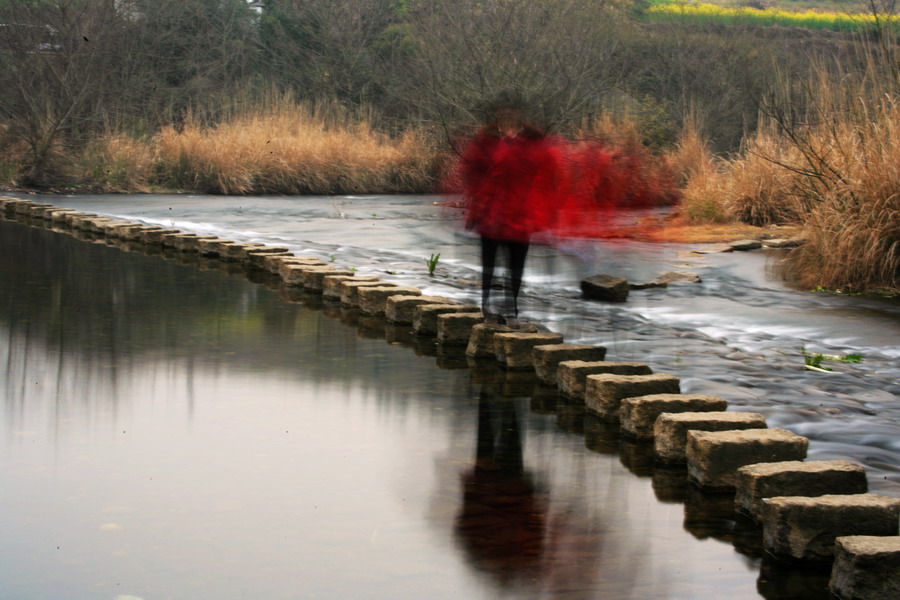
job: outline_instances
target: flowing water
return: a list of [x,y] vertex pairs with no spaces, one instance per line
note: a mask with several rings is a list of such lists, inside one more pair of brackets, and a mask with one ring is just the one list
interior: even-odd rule
[[[66,235],[0,220],[0,531],[0,599],[48,598],[579,598],[664,599],[821,598],[827,574],[771,564],[761,553],[758,529],[733,515],[730,497],[704,494],[685,482],[684,473],[655,468],[646,448],[630,444],[528,377],[477,364],[386,324],[210,261],[191,264],[80,241]],[[610,360],[638,360],[682,378],[682,391],[722,395],[734,409],[762,412],[770,423],[810,437],[810,459],[849,458],[866,466],[872,491],[900,497],[900,309],[896,303],[795,291],[777,278],[773,252],[688,255],[689,246],[602,241],[531,249],[523,300],[524,316],[565,334],[567,342],[603,344]],[[244,241],[263,241],[422,288],[426,292],[477,302],[478,246],[459,229],[456,216],[429,197],[231,198],[180,196],[38,197],[53,204]],[[704,282],[633,292],[625,305],[606,305],[579,299],[578,280],[599,271],[647,281],[665,270],[698,271]],[[801,348],[831,354],[864,354],[860,364],[833,363],[834,373],[804,371]],[[442,254],[434,277],[427,275],[426,257]]]

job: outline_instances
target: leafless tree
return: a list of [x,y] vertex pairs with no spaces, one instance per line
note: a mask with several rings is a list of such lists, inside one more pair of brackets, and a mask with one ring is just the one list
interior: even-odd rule
[[96,114],[96,108],[110,88],[112,73],[107,67],[111,56],[115,55],[116,33],[116,14],[111,1],[89,2],[78,0],[50,0],[42,2],[11,1],[0,6],[0,61],[0,110],[9,136],[27,144],[30,161],[24,181],[27,185],[42,185],[53,172],[53,158],[62,145],[68,144],[83,131]]
[[618,47],[617,25],[622,17],[622,9],[611,3],[593,0],[429,0],[412,3],[409,19],[416,50],[409,63],[406,85],[427,116],[435,118],[450,128],[481,120],[480,109],[501,91],[511,92],[523,98],[530,108],[530,117],[549,129],[557,129],[599,106],[602,97],[618,78],[614,56]]

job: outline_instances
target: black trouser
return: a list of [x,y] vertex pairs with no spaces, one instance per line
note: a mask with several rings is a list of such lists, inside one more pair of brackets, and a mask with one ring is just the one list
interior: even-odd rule
[[503,281],[504,300],[500,315],[518,317],[517,298],[521,287],[524,271],[524,267],[529,247],[529,242],[520,242],[481,236],[482,264],[482,308],[485,315],[497,314],[489,310],[489,298],[496,265],[496,260],[499,248],[503,247],[507,255],[510,278]]

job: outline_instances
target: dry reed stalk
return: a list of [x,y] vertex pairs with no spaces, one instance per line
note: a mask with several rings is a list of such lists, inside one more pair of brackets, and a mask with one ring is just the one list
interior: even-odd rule
[[793,253],[791,272],[805,285],[857,291],[885,290],[896,292],[900,289],[900,107],[896,98],[885,96],[876,103],[860,107],[860,112],[846,117],[832,126],[818,130],[812,139],[829,151],[833,168],[840,176],[839,181],[823,194],[821,203],[809,216],[805,229],[808,243]]
[[802,169],[802,158],[797,151],[769,130],[763,127],[749,143],[743,157],[730,161],[728,169],[729,175],[728,183],[724,191],[723,204],[726,214],[732,218],[756,226],[764,226],[796,223],[808,209],[804,200],[807,196],[803,189],[802,180],[798,181],[796,173],[782,165]]
[[114,192],[146,192],[150,190],[157,158],[154,146],[142,140],[136,140],[122,135],[110,134],[89,144],[76,160],[78,175],[81,180],[90,182],[91,186],[99,191]]
[[375,131],[367,121],[357,121],[342,125],[329,125],[328,120],[312,108],[288,104],[255,111],[250,114],[234,117],[213,128],[203,128],[189,122],[179,133],[169,127],[158,136],[162,164],[174,179],[196,189],[228,194],[271,193],[300,194],[362,193],[381,193],[427,191],[433,184],[433,149],[423,132],[408,130],[395,138]]

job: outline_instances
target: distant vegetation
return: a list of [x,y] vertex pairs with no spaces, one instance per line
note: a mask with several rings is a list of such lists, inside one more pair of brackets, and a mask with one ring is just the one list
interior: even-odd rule
[[823,4],[830,11],[791,13],[784,9],[801,3],[748,0],[738,7],[623,0],[268,0],[259,11],[243,0],[0,0],[0,182],[8,187],[57,190],[138,191],[179,189],[230,194],[424,192],[450,180],[459,145],[484,118],[483,106],[501,90],[514,90],[530,101],[530,118],[548,129],[595,149],[598,205],[605,203],[603,181],[615,178],[631,190],[616,203],[678,202],[681,218],[694,222],[739,220],[756,224],[801,223],[810,242],[791,256],[796,275],[810,286],[860,290],[900,290],[898,94],[900,90],[897,20],[890,0],[870,0],[865,5]]

